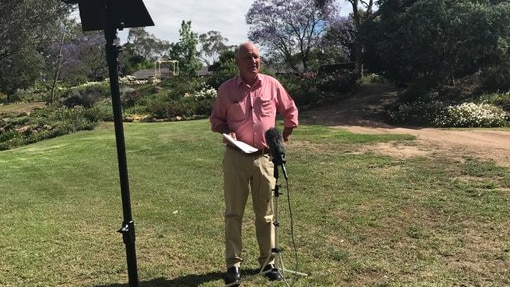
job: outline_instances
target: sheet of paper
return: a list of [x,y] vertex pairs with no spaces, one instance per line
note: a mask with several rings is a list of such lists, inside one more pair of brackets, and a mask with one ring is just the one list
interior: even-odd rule
[[223,133],[223,137],[229,141],[231,143],[237,147],[242,151],[245,153],[253,153],[257,151],[258,151],[258,149],[252,146],[241,141],[235,140],[234,138],[227,134]]

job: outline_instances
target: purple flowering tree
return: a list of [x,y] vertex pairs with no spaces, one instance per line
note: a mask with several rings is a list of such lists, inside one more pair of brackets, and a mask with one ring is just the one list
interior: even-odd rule
[[354,61],[355,49],[355,38],[356,40],[355,30],[352,19],[352,15],[348,17],[340,17],[332,21],[330,28],[322,39],[322,54],[328,57],[324,60],[324,64],[333,64],[346,61]]
[[55,78],[59,81],[63,81],[69,84],[80,84],[89,81],[100,81],[105,79],[108,75],[106,61],[104,56],[105,52],[105,39],[101,32],[94,31],[85,33],[80,32],[63,37],[61,42],[56,43],[51,47],[57,57],[55,71]]
[[319,49],[322,37],[329,28],[331,21],[337,14],[337,10],[331,1],[326,0],[321,7],[315,5],[309,1],[303,0],[256,0],[252,5],[246,16],[247,24],[251,26],[247,37],[252,41],[262,46],[266,53],[271,57],[279,59],[291,69],[295,71],[305,71],[309,70],[309,63],[311,54],[314,49]]
[[[352,22],[352,29],[347,35],[345,28],[340,27],[340,31],[344,30],[344,34],[354,38],[351,41],[351,58],[355,63],[355,71],[358,76],[362,76],[363,67],[362,62],[363,64],[363,46],[360,33],[362,26],[366,25],[371,22],[377,17],[379,13],[377,10],[379,2],[383,2],[384,1],[366,0],[345,0],[352,5],[352,9],[353,11],[349,18]],[[328,0],[315,0],[318,7],[325,7],[330,4]]]

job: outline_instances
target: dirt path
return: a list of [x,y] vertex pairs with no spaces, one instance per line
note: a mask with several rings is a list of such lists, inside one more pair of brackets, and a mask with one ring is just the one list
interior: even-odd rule
[[465,130],[457,130],[426,128],[404,128],[387,125],[382,120],[382,107],[395,99],[396,93],[389,85],[374,85],[361,87],[355,97],[330,106],[303,112],[301,117],[303,123],[322,124],[345,129],[357,133],[376,133],[380,134],[389,133],[411,134],[416,136],[417,140],[411,143],[384,143],[361,147],[365,151],[372,151],[400,158],[405,158],[417,156],[446,156],[461,159],[472,157],[493,161],[500,166],[510,167],[510,131],[504,131],[487,129]]

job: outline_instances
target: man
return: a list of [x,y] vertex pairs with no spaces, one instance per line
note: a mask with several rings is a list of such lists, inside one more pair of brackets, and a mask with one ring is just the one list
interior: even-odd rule
[[269,280],[281,280],[281,275],[274,265],[274,255],[271,251],[275,244],[272,192],[276,183],[274,176],[274,166],[268,153],[268,145],[265,140],[265,131],[276,126],[276,112],[282,115],[284,122],[283,140],[287,142],[294,128],[298,126],[298,111],[294,102],[282,85],[275,78],[260,73],[260,57],[258,49],[250,42],[241,44],[236,52],[235,61],[239,71],[239,75],[226,81],[220,86],[210,119],[212,131],[227,134],[258,149],[258,152],[247,154],[225,141],[226,145],[223,162],[225,209],[225,234],[226,252],[225,256],[227,271],[224,281],[229,284],[239,281],[241,276],[240,272],[242,244],[241,232],[242,220],[249,192],[251,192],[255,217],[255,226],[260,255],[258,259],[261,268]]

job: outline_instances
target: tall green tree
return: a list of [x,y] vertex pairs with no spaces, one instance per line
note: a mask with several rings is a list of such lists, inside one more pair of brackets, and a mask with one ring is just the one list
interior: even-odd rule
[[235,63],[235,50],[236,46],[230,48],[226,50],[221,53],[218,60],[214,64],[209,67],[209,70],[214,72],[211,76],[207,78],[207,84],[213,88],[218,89],[221,84],[230,78],[235,77],[238,73],[238,69]]
[[180,37],[179,42],[170,44],[169,57],[170,55],[171,60],[177,60],[179,63],[179,70],[181,74],[194,76],[196,73],[202,66],[197,56],[197,52],[198,38],[197,34],[192,31],[191,21],[184,21],[183,19],[179,33]]
[[136,28],[130,28],[128,35],[127,42],[129,46],[133,51],[133,54],[142,57],[147,61],[154,62],[162,58],[167,57],[168,51],[170,47],[170,43],[167,41],[159,39],[153,35],[148,33],[145,29],[145,27],[138,27]]
[[120,55],[119,64],[122,75],[128,75],[140,69],[145,69],[154,68],[156,61],[169,58],[168,53],[171,45],[168,41],[162,40],[147,32],[144,27],[138,27],[136,28],[130,28],[127,39],[127,43],[123,44],[123,51]]
[[208,67],[218,60],[223,51],[227,51],[229,48],[226,43],[228,42],[228,38],[223,37],[218,31],[209,31],[206,33],[200,34],[198,38],[198,42],[200,46],[198,53],[199,57]]
[[57,26],[61,23],[61,19],[68,17],[71,9],[61,1],[57,0],[40,1],[36,0],[1,0],[0,6],[0,91],[10,95],[18,89],[27,88],[33,86],[35,81],[43,74],[45,74],[45,56],[42,52],[49,41],[56,40],[51,32]]
[[387,0],[381,2],[379,20],[366,27],[364,32],[366,47],[367,62],[373,71],[382,73],[387,77],[395,81],[420,83],[428,88],[432,88],[444,84],[456,85],[457,79],[470,75],[482,73],[487,73],[497,67],[508,66],[510,55],[510,4],[506,1],[452,0],[421,0],[409,1]]

